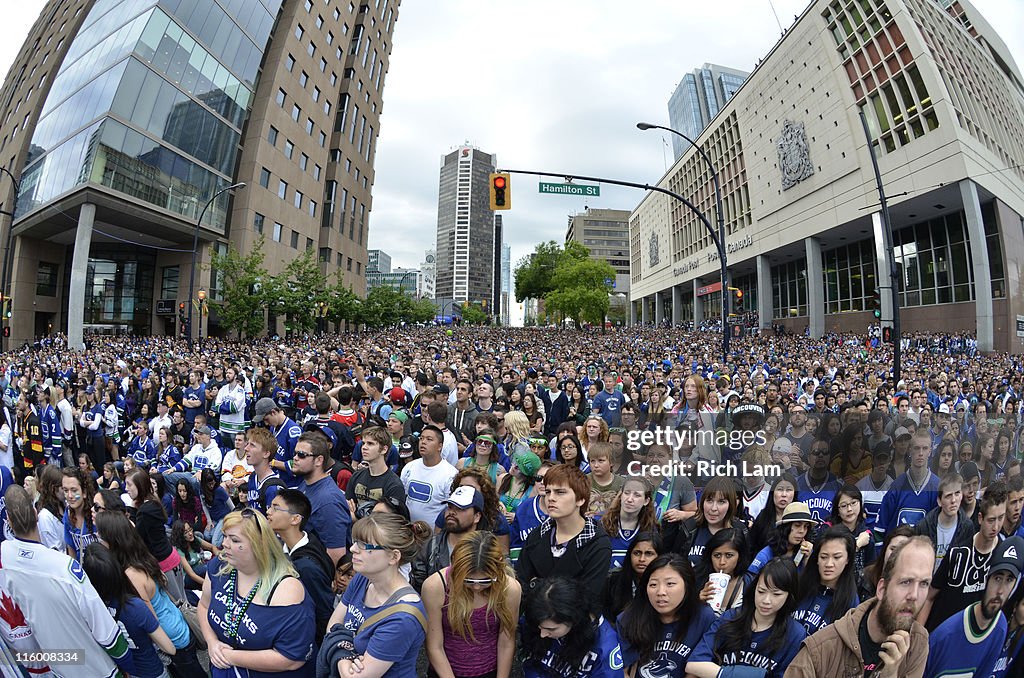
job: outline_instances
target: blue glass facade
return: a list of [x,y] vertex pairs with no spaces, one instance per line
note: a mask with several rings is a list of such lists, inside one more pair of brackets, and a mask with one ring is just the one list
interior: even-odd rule
[[[746,74],[706,63],[703,67],[685,75],[675,89],[668,102],[670,127],[681,132],[692,139],[696,139],[736,92],[746,79]],[[672,140],[674,156],[677,161],[690,146],[682,139],[673,134]]]
[[[33,138],[16,210],[18,219],[85,183],[102,185],[193,220],[215,190],[233,182],[241,132],[252,97],[264,48],[282,0],[99,0],[92,8],[67,53],[42,110]],[[223,195],[208,209],[203,225],[222,234],[226,228],[228,196]]]

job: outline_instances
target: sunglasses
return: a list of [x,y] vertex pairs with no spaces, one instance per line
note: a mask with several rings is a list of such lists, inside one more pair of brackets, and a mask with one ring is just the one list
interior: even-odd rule
[[241,516],[245,519],[251,519],[255,521],[258,529],[262,535],[263,529],[262,524],[258,518],[261,514],[254,509],[250,508],[245,508],[240,511]]
[[351,548],[354,551],[383,551],[390,550],[386,546],[360,541],[353,541]]
[[494,583],[494,578],[467,578],[462,581],[466,585],[470,585],[489,586]]
[[300,459],[304,459],[315,456],[314,454],[300,451],[295,451],[293,455],[296,458]]

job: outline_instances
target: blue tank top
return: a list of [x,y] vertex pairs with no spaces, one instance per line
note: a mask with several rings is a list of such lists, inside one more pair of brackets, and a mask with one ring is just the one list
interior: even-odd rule
[[176,607],[162,587],[156,585],[156,593],[150,601],[158,618],[160,625],[167,634],[176,649],[183,649],[188,646],[191,639],[190,630],[180,610]]
[[[315,613],[313,599],[307,594],[301,603],[283,606],[272,606],[260,604],[253,600],[245,609],[235,637],[228,637],[226,585],[229,576],[218,574],[222,564],[218,557],[208,563],[207,573],[211,586],[211,598],[208,613],[208,620],[218,639],[236,649],[251,650],[272,649],[289,659],[306,663],[293,671],[272,672],[238,669],[224,670],[211,666],[212,678],[235,678],[239,675],[249,678],[312,678],[315,674],[315,661],[311,661],[315,655]],[[236,604],[241,605],[243,601],[236,593]]]

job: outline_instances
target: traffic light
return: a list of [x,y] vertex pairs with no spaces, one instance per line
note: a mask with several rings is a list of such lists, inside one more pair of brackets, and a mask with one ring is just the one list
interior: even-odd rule
[[4,298],[2,301],[2,314],[4,321],[9,321],[12,316],[12,307],[11,309],[12,302],[12,298]]
[[10,327],[8,326],[4,326],[2,332],[3,337],[8,338],[10,337]]
[[490,176],[490,209],[494,211],[511,209],[510,176],[508,173],[492,173]]
[[743,311],[743,298],[744,294],[741,289],[735,289],[734,311],[738,313]]
[[894,328],[890,326],[882,327],[882,342],[886,344],[894,344]]
[[882,315],[881,304],[881,290],[876,288],[873,294],[871,304],[873,315],[875,319],[881,319]]

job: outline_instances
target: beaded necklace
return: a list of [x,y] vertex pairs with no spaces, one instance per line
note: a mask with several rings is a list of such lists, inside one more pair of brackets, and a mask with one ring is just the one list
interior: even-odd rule
[[226,631],[227,636],[231,638],[237,638],[237,634],[246,610],[253,600],[261,584],[261,577],[257,580],[244,600],[238,605],[236,594],[238,570],[233,570],[230,575],[226,584],[225,589],[227,600],[225,604],[225,614],[228,627]]

